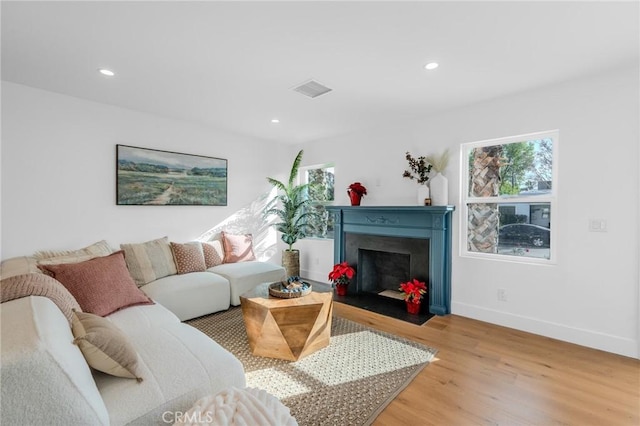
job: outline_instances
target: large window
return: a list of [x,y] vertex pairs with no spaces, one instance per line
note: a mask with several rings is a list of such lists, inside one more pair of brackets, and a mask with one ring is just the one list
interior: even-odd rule
[[334,183],[335,179],[334,172],[334,168],[332,164],[302,167],[301,166],[299,175],[303,183],[307,183],[311,184],[308,194],[311,201],[311,207],[316,214],[309,217],[308,222],[312,227],[312,231],[307,234],[307,237],[318,238],[333,238],[334,224],[333,218],[326,209],[325,206],[333,203],[334,199]]
[[529,262],[547,263],[555,260],[555,230],[552,225],[556,207],[558,131],[554,131],[462,144],[462,153],[465,165],[462,169],[463,194],[462,237],[462,254],[472,256],[523,260]]

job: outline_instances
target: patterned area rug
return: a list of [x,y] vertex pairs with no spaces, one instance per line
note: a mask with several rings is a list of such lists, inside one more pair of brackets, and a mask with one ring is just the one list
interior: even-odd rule
[[233,307],[229,310],[185,322],[211,337],[241,360],[244,365],[248,386],[263,389],[276,396],[288,407],[301,426],[332,425],[369,425],[388,404],[434,357],[436,350],[400,337],[378,331],[339,317],[332,318],[331,345],[295,362],[253,356],[250,351],[240,307]]

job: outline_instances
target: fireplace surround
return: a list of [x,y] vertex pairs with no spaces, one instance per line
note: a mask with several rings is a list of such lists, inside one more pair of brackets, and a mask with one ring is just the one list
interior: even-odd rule
[[[450,313],[451,285],[451,217],[455,206],[328,206],[327,208],[335,217],[334,258],[335,264],[347,260],[356,269],[355,286],[348,291],[361,292],[370,292],[393,287],[397,288],[401,280],[415,278],[428,282],[429,313],[443,315]],[[388,267],[389,264],[397,265],[397,268]]]

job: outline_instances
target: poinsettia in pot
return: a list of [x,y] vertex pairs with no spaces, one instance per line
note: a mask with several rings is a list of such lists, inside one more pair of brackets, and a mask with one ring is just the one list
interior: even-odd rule
[[362,197],[367,194],[367,189],[359,182],[354,182],[348,187],[347,192],[350,198],[351,204],[353,206],[359,206]]
[[345,261],[334,265],[333,269],[328,276],[329,280],[333,282],[336,290],[336,294],[340,296],[346,295],[348,286],[351,280],[355,274],[355,270]]
[[423,298],[426,293],[426,287],[425,282],[420,281],[415,278],[405,283],[401,283],[399,288],[406,303],[407,311],[411,314],[418,314],[420,310],[421,302]]

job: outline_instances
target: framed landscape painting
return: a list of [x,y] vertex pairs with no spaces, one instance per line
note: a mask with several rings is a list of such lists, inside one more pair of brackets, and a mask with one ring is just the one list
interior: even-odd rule
[[227,206],[227,159],[201,156],[122,145],[116,145],[117,168],[116,172],[117,188],[116,193],[117,205],[194,205]]

